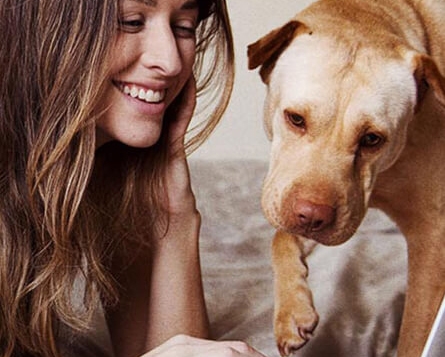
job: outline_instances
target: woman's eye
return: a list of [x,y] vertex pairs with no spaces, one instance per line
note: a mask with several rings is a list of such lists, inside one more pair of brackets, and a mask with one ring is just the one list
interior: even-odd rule
[[145,24],[143,19],[121,19],[123,20],[119,20],[119,29],[126,32],[136,32],[143,28]]
[[195,38],[196,34],[196,27],[192,25],[183,25],[177,24],[179,25],[174,25],[172,26],[174,34],[178,37],[181,38]]

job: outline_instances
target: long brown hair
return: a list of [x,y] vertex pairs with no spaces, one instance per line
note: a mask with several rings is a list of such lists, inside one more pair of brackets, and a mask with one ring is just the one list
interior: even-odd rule
[[[117,298],[108,265],[115,247],[128,240],[146,243],[163,215],[161,204],[164,172],[167,161],[166,129],[156,145],[146,149],[135,149],[113,142],[95,150],[95,109],[103,89],[107,82],[108,58],[117,30],[118,0],[35,0],[0,0],[0,11],[0,160],[0,355],[7,357],[31,355],[47,357],[58,356],[56,337],[60,322],[78,330],[86,329],[98,301],[113,303]],[[197,57],[194,70],[198,88],[198,112],[206,120],[199,120],[188,141],[188,150],[193,150],[207,138],[221,117],[228,103],[233,83],[234,57],[230,25],[224,0],[199,0],[201,23],[197,35]],[[82,308],[72,304],[73,285],[80,276],[85,282]]]

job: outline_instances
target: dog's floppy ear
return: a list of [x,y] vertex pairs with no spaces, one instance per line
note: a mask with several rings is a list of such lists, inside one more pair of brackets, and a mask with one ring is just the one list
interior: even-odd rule
[[254,69],[261,65],[260,75],[264,83],[268,83],[268,78],[274,66],[277,59],[290,43],[296,34],[297,29],[306,26],[295,20],[291,20],[283,26],[272,31],[257,41],[248,46],[248,69]]
[[414,57],[414,65],[415,67],[414,74],[417,84],[418,91],[417,94],[417,102],[416,111],[418,110],[426,94],[427,90],[431,88],[433,90],[438,101],[445,107],[445,78],[440,72],[434,60],[430,56],[423,54],[416,54]]

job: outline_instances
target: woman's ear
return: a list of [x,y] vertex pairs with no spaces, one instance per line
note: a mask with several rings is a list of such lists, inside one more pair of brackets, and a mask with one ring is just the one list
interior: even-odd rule
[[305,25],[295,20],[291,20],[283,26],[272,31],[263,37],[248,46],[248,69],[254,69],[261,65],[260,75],[264,83],[268,83],[269,76],[274,67],[275,63],[281,54],[288,46],[296,34],[298,29],[306,28]]
[[436,98],[441,105],[445,107],[445,77],[441,73],[434,60],[429,55],[417,53],[413,57],[414,75],[417,85],[417,100],[416,111],[418,111],[426,94],[429,89],[433,90]]

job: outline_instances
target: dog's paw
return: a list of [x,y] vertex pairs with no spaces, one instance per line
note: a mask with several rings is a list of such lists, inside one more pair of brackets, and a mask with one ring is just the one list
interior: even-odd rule
[[318,323],[319,318],[317,312],[311,307],[308,308],[290,312],[284,311],[279,312],[275,318],[274,327],[277,346],[281,356],[289,356],[307,343],[313,335],[313,333]]

